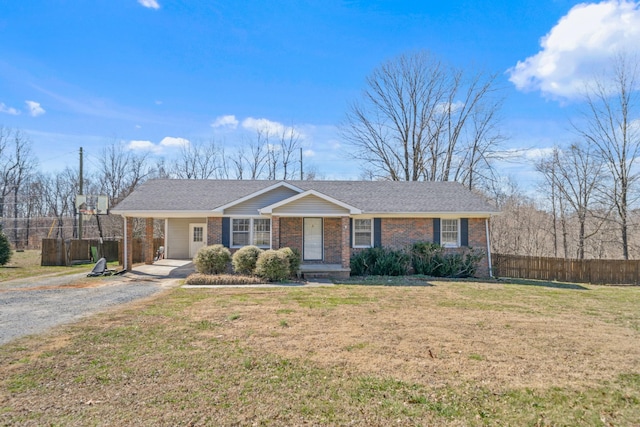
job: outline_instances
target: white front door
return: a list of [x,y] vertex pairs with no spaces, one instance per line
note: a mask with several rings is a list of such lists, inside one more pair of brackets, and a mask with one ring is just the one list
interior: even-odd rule
[[323,259],[323,223],[322,218],[303,218],[303,260],[312,261],[310,260],[317,261]]
[[189,257],[193,258],[197,252],[201,247],[205,246],[206,234],[206,224],[189,224],[190,243],[189,246]]

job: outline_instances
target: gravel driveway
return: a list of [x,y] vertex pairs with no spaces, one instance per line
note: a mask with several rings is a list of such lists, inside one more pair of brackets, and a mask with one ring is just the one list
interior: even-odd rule
[[0,283],[0,345],[23,336],[40,333],[58,325],[75,322],[86,316],[108,308],[150,296],[164,289],[178,286],[180,280],[193,271],[192,264],[187,261],[163,260],[155,264],[140,266],[121,276],[113,276],[101,278],[87,278],[85,273],[62,276],[14,280]]

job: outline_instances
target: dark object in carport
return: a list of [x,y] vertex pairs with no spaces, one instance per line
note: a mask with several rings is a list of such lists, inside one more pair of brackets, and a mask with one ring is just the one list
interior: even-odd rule
[[107,263],[106,258],[102,257],[104,258],[100,258],[92,270],[87,276],[88,277],[107,276],[114,274],[115,270],[113,270],[107,269]]

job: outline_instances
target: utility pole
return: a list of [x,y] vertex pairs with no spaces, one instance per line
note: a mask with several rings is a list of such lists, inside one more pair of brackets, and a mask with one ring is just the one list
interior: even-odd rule
[[[79,194],[83,196],[83,149],[84,148],[80,147],[79,154]],[[83,215],[78,212],[79,217],[78,222],[78,239],[82,240],[83,236]]]
[[303,150],[301,146],[300,149],[300,180],[301,180],[305,179],[303,177]]

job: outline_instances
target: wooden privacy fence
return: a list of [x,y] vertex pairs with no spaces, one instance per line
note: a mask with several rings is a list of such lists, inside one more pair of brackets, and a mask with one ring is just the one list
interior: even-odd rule
[[498,254],[493,254],[493,274],[497,277],[506,277],[568,282],[603,284],[640,284],[640,260],[614,260],[588,259],[584,260],[543,257],[534,257]]
[[[64,266],[79,262],[96,262],[96,258],[105,257],[108,262],[119,261],[122,265],[123,253],[123,245],[121,241],[103,241],[102,245],[96,240],[82,240],[42,239],[41,265],[46,266]],[[133,249],[133,263],[139,263],[144,262],[144,244],[143,239],[135,239],[132,241]],[[155,238],[153,243],[154,247],[154,254],[163,243],[163,238]]]
[[[144,256],[145,256],[144,252],[145,246],[144,240],[140,238],[134,238],[132,241],[132,248],[133,264],[145,262]],[[164,245],[164,238],[153,238],[153,250],[154,258],[159,247]],[[124,255],[123,251],[124,249],[123,244],[120,244],[119,249],[119,255],[118,255],[121,265]]]

